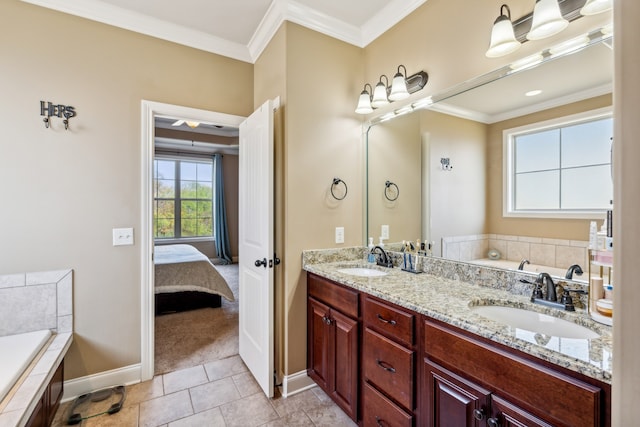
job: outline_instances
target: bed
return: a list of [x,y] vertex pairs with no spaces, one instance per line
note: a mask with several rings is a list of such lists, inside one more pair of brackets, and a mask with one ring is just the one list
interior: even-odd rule
[[231,302],[235,301],[233,293],[224,279],[216,269],[207,256],[202,253],[192,246],[184,244],[158,245],[154,249],[155,287],[155,315],[190,310],[206,307],[221,307],[221,296]]

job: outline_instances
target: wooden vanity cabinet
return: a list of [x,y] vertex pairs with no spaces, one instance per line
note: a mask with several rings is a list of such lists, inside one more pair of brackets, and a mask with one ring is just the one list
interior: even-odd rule
[[308,279],[308,300],[307,373],[355,422],[358,418],[359,346],[358,297],[357,292],[310,273]]
[[416,404],[415,367],[416,354],[415,329],[415,314],[407,310],[367,295],[362,296],[363,312],[363,336],[362,359],[363,391],[363,426],[414,426]]
[[[600,388],[521,356],[517,353],[483,341],[443,323],[424,318],[424,365],[423,374],[425,426],[437,426],[458,425],[483,427],[526,426],[599,426],[608,424],[602,414],[603,396]],[[450,423],[445,419],[455,413],[458,420],[464,420],[464,423]]]
[[28,427],[47,427],[52,425],[54,418],[59,406],[63,393],[64,359],[56,370],[25,426]]

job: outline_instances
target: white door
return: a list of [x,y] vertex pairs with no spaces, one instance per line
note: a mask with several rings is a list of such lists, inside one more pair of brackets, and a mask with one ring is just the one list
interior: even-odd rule
[[273,101],[267,101],[240,125],[239,162],[239,354],[267,396],[272,398],[274,385],[274,249],[273,226],[274,222],[273,197]]

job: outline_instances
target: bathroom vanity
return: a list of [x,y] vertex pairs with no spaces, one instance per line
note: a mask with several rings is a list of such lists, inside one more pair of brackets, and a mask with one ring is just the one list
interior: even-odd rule
[[586,312],[555,314],[597,332],[596,338],[554,337],[547,334],[533,333],[480,316],[473,308],[481,304],[510,306],[547,312],[549,308],[529,307],[528,297],[503,290],[449,279],[431,274],[410,274],[395,268],[368,267],[386,273],[382,276],[365,277],[342,273],[347,266],[367,266],[360,261],[306,263],[308,292],[308,373],[345,411],[353,420],[365,426],[435,426],[439,425],[496,426],[522,425],[533,426],[610,426],[611,366],[611,328],[591,322]]

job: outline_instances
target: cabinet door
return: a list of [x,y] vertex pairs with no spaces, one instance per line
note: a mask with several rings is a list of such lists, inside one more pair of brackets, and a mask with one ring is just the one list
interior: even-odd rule
[[335,310],[331,310],[331,325],[334,329],[332,333],[334,337],[334,359],[333,398],[345,411],[352,419],[356,420],[357,413],[358,391],[358,322],[346,316]]
[[489,427],[553,427],[551,425],[503,399],[498,396],[492,395],[491,404],[491,421],[488,422]]
[[327,323],[330,318],[330,311],[329,307],[312,298],[308,298],[308,335],[307,339],[308,355],[308,375],[322,388],[329,394],[333,387],[332,379],[333,375],[334,356],[333,343],[333,327]]
[[489,408],[489,391],[454,374],[424,358],[424,381],[425,417],[426,425],[430,427],[476,427],[485,426]]

